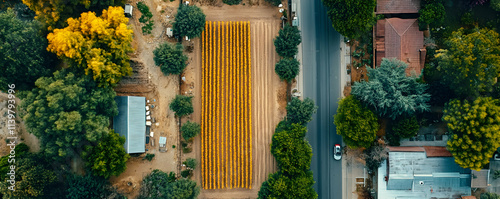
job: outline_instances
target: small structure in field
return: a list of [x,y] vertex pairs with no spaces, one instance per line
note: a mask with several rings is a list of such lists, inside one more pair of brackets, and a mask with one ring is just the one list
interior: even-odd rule
[[133,10],[133,6],[129,4],[125,4],[124,12],[125,16],[131,18],[132,16]]

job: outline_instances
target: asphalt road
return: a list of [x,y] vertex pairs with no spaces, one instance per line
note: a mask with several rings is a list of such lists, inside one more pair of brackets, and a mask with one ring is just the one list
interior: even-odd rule
[[301,0],[299,17],[302,34],[302,51],[303,77],[304,85],[303,96],[313,99],[319,108],[313,119],[308,125],[308,129],[307,138],[313,149],[313,155],[311,167],[314,173],[314,179],[316,182],[314,187],[318,194],[320,199],[342,199],[342,163],[333,159],[333,146],[336,144],[341,144],[341,136],[337,135],[333,121],[333,116],[336,112],[338,105],[338,100],[341,95],[340,76],[341,72],[340,67],[340,34],[334,30],[328,17],[325,8],[320,0]]

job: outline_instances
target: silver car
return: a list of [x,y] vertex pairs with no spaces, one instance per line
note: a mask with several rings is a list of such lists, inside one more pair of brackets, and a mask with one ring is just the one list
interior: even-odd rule
[[334,151],[334,159],[336,160],[340,160],[342,156],[341,151],[341,146],[339,144],[335,144]]

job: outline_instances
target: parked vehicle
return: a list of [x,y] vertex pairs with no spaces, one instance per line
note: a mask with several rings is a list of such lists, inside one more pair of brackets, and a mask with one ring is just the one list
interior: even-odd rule
[[341,146],[339,144],[335,144],[334,149],[334,159],[336,160],[340,160],[342,156],[341,151]]

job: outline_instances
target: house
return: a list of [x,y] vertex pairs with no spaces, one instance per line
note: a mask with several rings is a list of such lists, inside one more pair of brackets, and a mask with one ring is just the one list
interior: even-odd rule
[[454,162],[454,159],[449,151],[444,147],[435,146],[429,147],[388,147],[389,155],[388,160],[384,162],[378,170],[378,198],[390,199],[403,198],[410,199],[453,198],[453,199],[471,195],[471,188],[476,188],[475,185],[488,185],[487,178],[483,177],[490,171],[480,171],[480,176],[468,169],[462,168]]
[[113,128],[117,133],[126,138],[125,142],[124,147],[127,153],[145,153],[146,135],[145,137],[146,129],[146,101],[145,97],[131,96],[118,96],[114,98],[118,107],[118,115],[113,118]]
[[407,14],[418,13],[420,9],[420,0],[377,0],[376,13],[377,14],[398,14],[403,13]]

